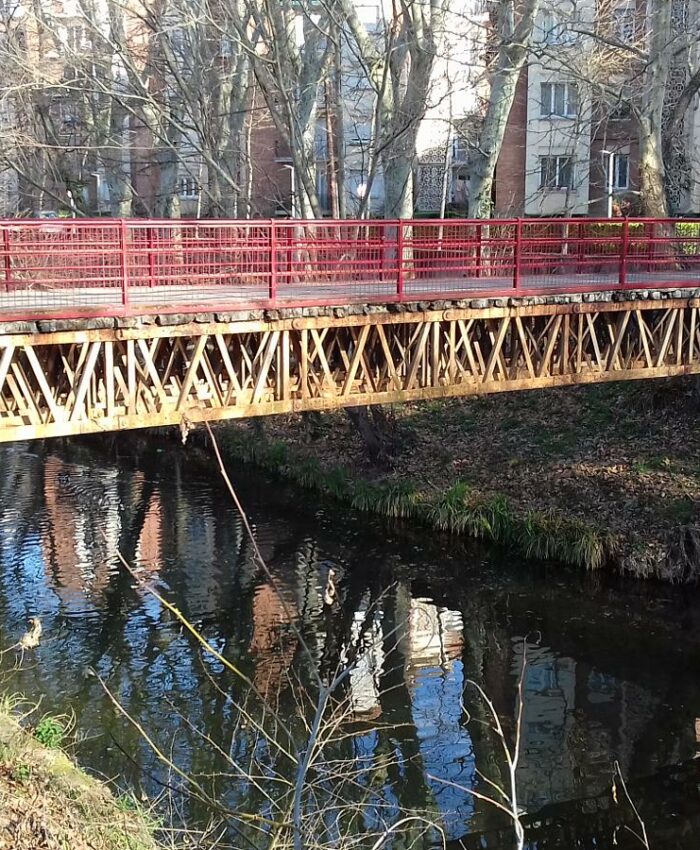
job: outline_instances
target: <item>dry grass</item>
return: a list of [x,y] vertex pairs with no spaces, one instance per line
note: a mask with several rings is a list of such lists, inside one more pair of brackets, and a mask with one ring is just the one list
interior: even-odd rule
[[0,850],[154,850],[157,846],[147,817],[114,796],[104,784],[86,775],[59,749],[45,747],[8,714],[0,712]]

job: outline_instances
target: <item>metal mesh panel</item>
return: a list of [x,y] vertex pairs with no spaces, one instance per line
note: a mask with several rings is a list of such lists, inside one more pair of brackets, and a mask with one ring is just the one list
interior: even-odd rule
[[71,317],[130,313],[240,309],[279,304],[285,306],[326,305],[502,295],[591,291],[604,289],[700,286],[700,220],[529,219],[525,220],[307,221],[188,221],[110,220],[8,221],[0,223],[0,317],[39,318],[46,315]]

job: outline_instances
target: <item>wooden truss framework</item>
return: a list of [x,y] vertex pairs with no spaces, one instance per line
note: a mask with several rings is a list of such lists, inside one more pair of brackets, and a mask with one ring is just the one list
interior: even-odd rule
[[682,301],[575,304],[315,318],[63,332],[0,337],[0,442],[290,412],[559,386],[602,381],[664,377],[700,372],[700,301]]

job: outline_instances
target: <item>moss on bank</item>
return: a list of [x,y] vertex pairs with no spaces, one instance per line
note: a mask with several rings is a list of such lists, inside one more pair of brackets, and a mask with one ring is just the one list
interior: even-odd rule
[[606,566],[626,574],[682,582],[700,579],[700,432],[697,428],[697,390],[694,382],[679,380],[585,387],[398,405],[387,413],[397,448],[390,469],[378,470],[366,462],[362,444],[342,411],[322,415],[269,417],[261,423],[237,422],[219,427],[220,440],[230,456],[252,462],[291,481],[367,512],[414,521],[450,533],[469,535],[507,545],[529,557],[566,563],[592,570]]
[[156,850],[157,845],[149,819],[127,800],[116,798],[105,784],[87,775],[60,749],[44,745],[11,715],[6,699],[4,704],[0,700],[0,850]]

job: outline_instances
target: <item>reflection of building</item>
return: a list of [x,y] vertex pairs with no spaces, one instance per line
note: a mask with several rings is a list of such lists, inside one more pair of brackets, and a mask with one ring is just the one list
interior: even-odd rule
[[[522,805],[531,812],[551,802],[568,800],[600,792],[609,778],[612,754],[620,763],[624,774],[630,775],[633,755],[641,737],[646,733],[659,701],[642,688],[590,668],[567,657],[559,657],[549,648],[528,644],[523,693],[524,697],[521,756],[518,771],[518,787]],[[514,640],[513,678],[519,677],[522,669],[522,639]]]
[[449,669],[454,661],[460,658],[463,648],[463,626],[461,613],[438,607],[430,601],[421,599],[412,599],[410,606],[409,638],[410,652],[408,663],[408,670],[418,669],[428,666],[438,666]]
[[380,679],[385,659],[383,643],[382,612],[377,608],[368,610],[368,594],[361,608],[355,612],[352,624],[350,642],[355,659],[350,671],[350,704],[353,715],[367,719],[378,717],[381,713],[380,692]]
[[116,470],[95,474],[53,456],[45,459],[43,471],[46,523],[43,534],[44,563],[57,593],[68,607],[83,607],[83,600],[87,597],[95,598],[106,588],[118,547],[120,524],[118,497],[116,491]]
[[462,616],[459,612],[440,607],[425,599],[412,599],[410,603],[408,641],[409,654],[405,661],[412,703],[412,714],[416,729],[424,772],[436,778],[428,782],[449,838],[458,838],[474,812],[474,801],[471,795],[460,788],[472,788],[476,778],[471,732],[464,726],[463,699],[465,679],[462,655],[464,645]]
[[136,559],[139,566],[150,571],[158,571],[163,565],[162,547],[163,539],[163,532],[162,527],[163,519],[160,493],[154,492],[147,507],[142,527],[139,533],[136,551]]
[[290,668],[299,642],[290,624],[299,616],[290,594],[285,593],[285,600],[280,599],[280,590],[268,583],[262,583],[256,588],[252,605],[253,628],[250,649],[255,662],[254,684],[258,691],[265,696],[274,697],[278,696],[284,677]]

